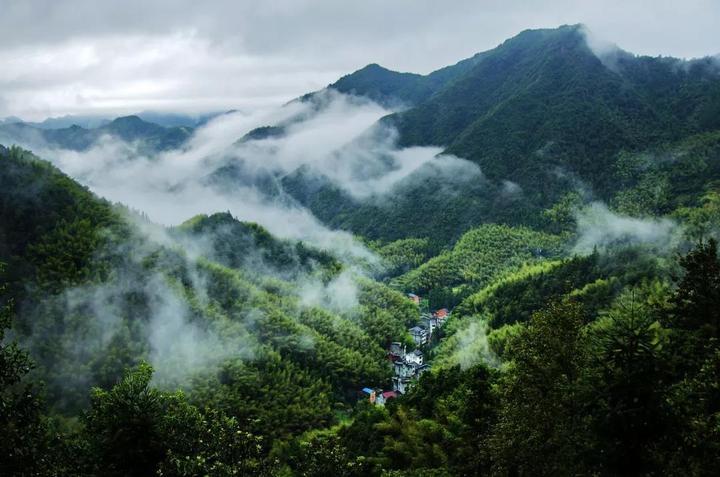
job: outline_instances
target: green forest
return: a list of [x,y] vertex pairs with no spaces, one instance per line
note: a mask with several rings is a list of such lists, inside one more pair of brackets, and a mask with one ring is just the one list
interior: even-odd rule
[[[155,223],[142,211],[107,200],[36,153],[16,145],[0,146],[0,475],[177,476],[515,476],[716,475],[720,457],[720,67],[708,61],[642,57],[620,52],[613,70],[590,51],[577,25],[526,31],[493,49],[427,75],[397,73],[372,64],[327,87],[388,105],[401,102],[407,107],[379,120],[396,129],[399,148],[442,144],[444,153],[466,159],[482,173],[443,176],[432,172],[441,156],[401,180],[386,198],[376,193],[360,198],[305,167],[272,179],[273,197],[310,211],[323,226],[351,237],[364,254],[340,254],[337,248],[281,236],[223,210],[195,215],[172,227]],[[102,127],[150,154],[181,147],[193,133],[186,127],[163,128],[131,116]],[[427,365],[406,390],[378,403],[374,391],[394,389],[393,346],[418,352]],[[83,151],[101,132],[71,129],[53,131],[58,147]],[[280,138],[302,117],[284,124],[263,126],[243,136],[240,143]],[[443,310],[449,315],[426,342],[418,343],[413,328]],[[319,92],[296,100],[312,102]],[[210,179],[228,173],[208,170]]]

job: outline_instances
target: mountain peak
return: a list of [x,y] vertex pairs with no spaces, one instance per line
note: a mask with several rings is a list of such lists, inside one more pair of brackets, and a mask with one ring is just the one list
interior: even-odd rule
[[352,74],[364,72],[368,73],[387,72],[393,73],[394,72],[376,63],[371,63],[358,70],[354,73]]
[[586,27],[582,24],[576,24],[572,25],[563,25],[556,28],[528,29],[507,40],[500,45],[500,48],[543,48],[553,44],[565,46],[578,46],[586,44]]
[[142,120],[138,115],[130,115],[128,116],[124,116],[116,118],[111,121],[110,125],[131,125],[148,124],[152,124]]

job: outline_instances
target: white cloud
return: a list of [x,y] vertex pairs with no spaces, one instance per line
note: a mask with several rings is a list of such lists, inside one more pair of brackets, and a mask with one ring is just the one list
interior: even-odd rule
[[341,75],[375,61],[397,70],[425,73],[491,48],[524,29],[585,22],[597,36],[611,40],[632,53],[694,57],[716,54],[720,38],[720,3],[714,0],[687,0],[680,8],[671,0],[584,0],[458,1],[450,4],[428,0],[341,2],[325,0],[277,0],[272,2],[163,0],[129,0],[120,4],[87,0],[30,0],[22,2],[3,2],[0,18],[0,65],[0,116],[16,114],[28,120],[71,113],[119,114],[151,109],[186,111],[238,108],[285,101],[330,83]]
[[[395,135],[390,131],[378,130],[368,131],[387,111],[375,103],[335,93],[328,93],[320,99],[323,107],[318,111],[314,104],[295,102],[281,108],[261,109],[251,114],[236,113],[220,116],[196,132],[186,147],[150,157],[143,156],[139,147],[105,136],[86,152],[34,148],[42,156],[101,196],[145,213],[155,222],[166,225],[176,225],[197,214],[229,211],[240,220],[260,223],[276,236],[302,240],[345,256],[375,262],[374,257],[348,233],[328,230],[310,212],[282,194],[274,197],[257,186],[257,180],[269,177],[274,181],[304,165],[314,174],[323,175],[354,196],[383,195],[406,178],[430,173],[434,175],[478,169],[474,164],[449,156],[435,157],[441,150],[435,147],[399,149],[395,146]],[[237,139],[260,125],[289,123],[283,137],[237,143]],[[218,187],[208,183],[208,177],[227,164],[242,167],[242,178],[219,176],[229,181],[229,187]],[[297,117],[306,118],[299,122],[287,121]],[[425,163],[430,168],[423,173]]]
[[342,72],[329,69],[320,72],[310,64],[287,58],[260,57],[241,52],[229,52],[215,47],[210,39],[197,37],[193,32],[183,31],[164,36],[144,35],[105,37],[91,40],[72,40],[39,48],[35,46],[21,46],[0,51],[0,62],[4,65],[0,75],[0,95],[5,101],[3,114],[16,114],[27,120],[35,120],[58,114],[101,114],[114,115],[129,114],[143,110],[199,112],[218,111],[230,109],[255,109],[283,103],[301,93],[323,87]]
[[669,219],[663,218],[657,219],[653,218],[643,219],[617,214],[609,210],[605,204],[596,201],[576,213],[578,235],[573,251],[580,253],[587,253],[592,251],[594,247],[606,247],[617,243],[640,244],[646,244],[665,249],[670,249],[681,237],[681,230],[678,224]]

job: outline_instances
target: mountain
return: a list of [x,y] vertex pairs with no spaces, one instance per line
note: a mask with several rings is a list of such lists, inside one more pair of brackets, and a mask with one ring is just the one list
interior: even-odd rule
[[145,111],[135,114],[140,118],[145,121],[157,124],[166,127],[177,127],[196,128],[221,115],[226,114],[222,112],[216,112],[203,114],[193,115],[174,113],[166,113],[151,111]]
[[5,124],[10,124],[22,122],[22,119],[19,118],[15,116],[8,116],[10,117],[0,118],[0,125]]
[[491,178],[509,178],[524,186],[532,186],[533,178],[554,165],[575,173],[603,192],[612,186],[604,182],[606,168],[612,165],[614,155],[621,150],[636,150],[720,127],[717,98],[720,94],[720,67],[707,60],[687,62],[664,58],[645,58],[624,54],[618,55],[611,66],[591,51],[580,26],[568,26],[557,29],[526,31],[484,55],[474,67],[455,82],[415,108],[388,118],[388,122],[399,128],[401,145],[441,144],[447,151],[478,163]]
[[42,148],[60,148],[81,151],[89,149],[101,138],[107,136],[116,138],[128,142],[137,142],[144,153],[153,153],[180,148],[192,134],[192,128],[184,127],[164,127],[157,124],[145,121],[136,116],[127,116],[114,119],[99,127],[88,129],[75,125],[63,128],[49,129],[37,127],[24,123],[14,123],[0,125],[0,142],[7,144],[17,143]]
[[255,273],[259,270],[261,274],[271,270],[288,278],[298,274],[308,274],[322,267],[323,272],[331,273],[342,265],[329,253],[309,247],[303,243],[277,239],[261,226],[253,223],[244,223],[237,220],[229,213],[216,213],[209,216],[201,215],[192,218],[180,225],[174,232],[180,241],[201,239],[210,240],[211,256],[217,262],[232,268],[245,270],[249,274]]
[[[340,256],[300,241],[276,237],[263,227],[221,211],[198,215],[175,227],[161,227],[140,213],[100,198],[49,163],[20,148],[0,146],[0,460],[2,475],[218,475],[299,476],[715,475],[720,454],[720,170],[719,75],[715,61],[638,57],[619,50],[595,54],[579,25],[527,31],[488,51],[426,76],[390,71],[373,64],[297,101],[284,121],[250,131],[229,150],[192,170],[194,181],[225,197],[252,190],[266,206],[305,204],[323,223],[354,233],[363,246],[362,258]],[[364,100],[343,98],[329,120],[319,114],[337,97],[331,90],[362,96],[396,109],[359,138],[376,146],[365,150],[354,143],[322,149],[322,133]],[[380,183],[392,169],[395,154],[419,151],[400,147],[437,145],[417,168],[378,193],[354,194],[330,169],[346,167]],[[103,134],[156,149],[182,143],[186,127],[174,131],[131,115],[102,126]],[[78,126],[52,132],[14,123],[15,132],[83,150],[101,134]],[[301,155],[322,154],[329,162],[295,161],[295,144]],[[319,117],[310,132],[294,144],[292,135]],[[286,135],[292,152],[274,156]],[[299,167],[284,169],[283,156]]]
[[[47,118],[40,122],[24,121],[17,117],[8,117],[0,119],[0,124],[24,123],[28,125],[41,129],[63,129],[76,125],[86,129],[93,129],[106,125],[112,121],[112,117],[96,115],[66,115],[64,116]],[[153,111],[143,111],[134,115],[145,121],[167,127],[183,127],[194,128],[204,124],[216,117],[226,113],[210,113],[195,115],[190,115],[175,113],[165,113]]]
[[[618,50],[597,56],[587,44],[585,30],[580,24],[553,29],[527,30],[491,50],[425,76],[393,72],[372,64],[327,87],[387,103],[405,104],[405,109],[381,119],[381,124],[397,129],[399,147],[432,145],[479,165],[483,176],[470,181],[462,177],[442,177],[442,185],[411,177],[397,185],[392,201],[355,200],[327,181],[323,187],[315,177],[305,186],[302,170],[285,178],[289,192],[327,223],[376,239],[392,240],[405,237],[432,237],[441,242],[458,238],[465,229],[487,221],[547,227],[546,212],[564,196],[582,187],[584,195],[611,201],[627,183],[617,181],[619,160],[627,154],[641,155],[662,149],[682,148],[679,143],[720,129],[720,65],[710,58],[687,61],[664,57],[640,57]],[[702,186],[693,197],[684,196],[684,202],[697,204],[702,194]],[[440,188],[462,192],[451,194],[428,193],[428,188]],[[705,183],[711,183],[715,175],[704,178]],[[659,161],[650,167],[665,167]]]
[[36,378],[45,382],[47,402],[56,415],[76,416],[90,404],[90,386],[111,386],[122,378],[125,369],[145,360],[156,362],[156,381],[170,387],[185,386],[195,400],[212,401],[241,422],[252,423],[253,432],[268,439],[286,439],[300,429],[318,428],[337,421],[333,411],[350,405],[362,385],[390,382],[384,351],[389,336],[404,339],[406,323],[413,321],[417,308],[397,292],[367,278],[359,287],[358,303],[338,311],[323,308],[323,296],[333,293],[335,280],[348,271],[333,255],[298,242],[277,239],[257,224],[242,223],[226,213],[198,216],[168,231],[123,208],[100,199],[48,163],[19,148],[0,148],[0,263],[4,265],[0,304],[10,296],[15,304],[14,338],[21,341],[36,365]]
[[377,64],[371,64],[355,72],[341,78],[334,83],[327,87],[342,93],[366,97],[381,104],[391,106],[398,106],[416,105],[426,100],[449,83],[473,67],[483,55],[479,54],[453,65],[438,70],[424,76],[412,73],[400,73],[389,70]]
[[[76,125],[86,129],[93,129],[108,124],[111,120],[111,118],[100,116],[68,115],[60,117],[47,118],[41,122],[25,122],[29,125],[42,129],[61,129],[70,127]],[[14,121],[18,123],[22,121]]]

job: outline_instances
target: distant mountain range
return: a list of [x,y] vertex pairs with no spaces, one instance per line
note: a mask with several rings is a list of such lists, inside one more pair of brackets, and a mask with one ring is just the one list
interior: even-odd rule
[[[111,116],[93,115],[64,115],[66,116],[51,117],[39,122],[24,121],[20,118],[13,116],[4,118],[0,118],[0,125],[19,123],[24,123],[31,126],[42,129],[60,129],[69,127],[75,125],[88,129],[95,128],[106,125],[116,118]],[[198,115],[191,115],[176,113],[166,113],[151,111],[144,111],[133,115],[145,121],[150,122],[166,127],[197,127],[218,116],[226,113],[220,112],[207,113]]]
[[0,118],[0,143],[9,144],[18,144],[31,148],[58,148],[82,151],[89,149],[101,137],[108,136],[139,144],[141,152],[149,154],[179,148],[191,136],[195,128],[202,126],[212,119],[225,113],[211,113],[195,116],[169,113],[143,112],[136,115],[119,117],[114,119],[97,116],[66,116],[47,119],[41,122],[25,122],[16,117]]
[[179,148],[192,134],[193,128],[182,126],[166,127],[143,120],[137,116],[127,116],[114,119],[101,126],[89,129],[76,125],[54,129],[42,128],[25,123],[13,123],[0,125],[0,141],[8,144],[17,143],[34,147],[42,147],[59,148],[79,151],[88,150],[100,137],[109,136],[129,142],[141,142],[145,152],[155,152]]

